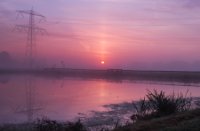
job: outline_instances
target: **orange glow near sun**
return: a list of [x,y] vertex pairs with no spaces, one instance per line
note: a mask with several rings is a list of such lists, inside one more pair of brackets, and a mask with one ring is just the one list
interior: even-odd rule
[[101,61],[102,66],[104,64],[106,63],[103,61]]

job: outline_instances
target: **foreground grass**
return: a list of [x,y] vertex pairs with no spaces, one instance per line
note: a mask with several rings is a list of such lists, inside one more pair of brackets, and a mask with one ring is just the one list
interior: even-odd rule
[[63,122],[63,123],[52,120],[50,120],[45,118],[43,119],[39,119],[36,121],[32,123],[26,124],[9,124],[0,126],[0,131],[87,131],[86,127],[80,122],[80,120],[76,122]]
[[[187,111],[171,115],[158,118],[154,118],[147,120],[139,120],[136,122],[135,123],[124,126],[117,127],[117,128],[112,131],[200,131],[200,109],[194,109],[196,110]],[[25,124],[13,125],[8,125],[0,126],[0,131],[90,131],[86,128],[82,127],[83,126],[79,123],[73,124],[67,126],[63,126],[63,125],[59,123],[55,124],[55,123],[49,125],[48,123],[47,125],[44,123],[40,123],[35,125],[33,124],[29,125]],[[107,130],[101,130],[104,131],[109,131]],[[60,124],[61,126],[61,127],[59,126]]]
[[135,123],[120,127],[119,127],[113,131],[200,131],[200,109],[196,109],[194,110],[188,111],[180,113],[177,113],[172,115],[159,118],[155,118],[148,120],[140,120]]

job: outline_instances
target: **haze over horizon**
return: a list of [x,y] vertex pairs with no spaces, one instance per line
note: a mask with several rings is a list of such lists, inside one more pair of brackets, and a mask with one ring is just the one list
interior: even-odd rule
[[[33,7],[35,11],[40,13],[46,16],[46,22],[40,22],[36,20],[37,25],[46,29],[49,34],[42,36],[37,34],[37,42],[36,57],[38,66],[51,67],[55,65],[61,66],[61,60],[68,68],[87,68],[98,69],[115,68],[132,69],[155,70],[193,70],[200,71],[200,36],[199,38],[200,28],[200,1],[198,0],[123,0],[37,0],[0,0],[0,52],[7,51],[12,58],[18,61],[23,61],[25,55],[27,34],[15,31],[12,31],[16,24],[28,24],[28,17],[24,16],[18,16],[15,10],[29,10]],[[0,59],[0,64],[4,61]]]

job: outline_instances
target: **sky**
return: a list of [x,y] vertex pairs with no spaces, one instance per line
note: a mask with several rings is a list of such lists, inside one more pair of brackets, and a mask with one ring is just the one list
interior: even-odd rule
[[200,0],[0,0],[0,51],[7,51],[15,59],[22,61],[25,57],[27,38],[27,33],[16,30],[15,25],[28,25],[28,17],[25,15],[21,15],[15,10],[28,10],[32,9],[46,17],[46,21],[40,21],[39,17],[34,19],[36,26],[44,28],[48,31],[45,34],[37,33],[36,38],[36,48],[35,53],[38,66],[45,67],[61,67],[63,66],[71,68],[86,68],[99,69],[116,68],[129,69],[152,70],[200,70],[200,55],[199,51],[200,47],[200,7]]

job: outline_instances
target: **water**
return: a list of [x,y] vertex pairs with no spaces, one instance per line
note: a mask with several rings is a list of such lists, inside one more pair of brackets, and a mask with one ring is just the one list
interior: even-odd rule
[[31,121],[37,118],[44,117],[60,121],[72,120],[79,117],[83,114],[88,114],[92,111],[98,111],[102,112],[108,110],[104,105],[114,104],[139,100],[139,99],[144,97],[148,89],[149,90],[154,90],[152,89],[162,90],[169,94],[173,92],[184,92],[189,91],[193,97],[200,97],[200,89],[199,85],[186,85],[183,83],[174,83],[166,82],[168,83],[141,81],[114,81],[97,79],[71,78],[63,78],[43,77],[16,75],[6,76],[0,76],[0,123],[19,123],[24,122]]

